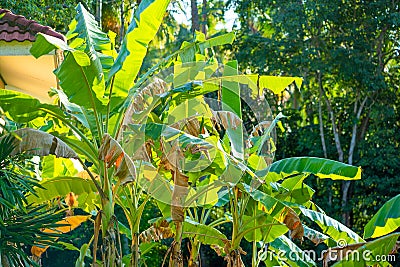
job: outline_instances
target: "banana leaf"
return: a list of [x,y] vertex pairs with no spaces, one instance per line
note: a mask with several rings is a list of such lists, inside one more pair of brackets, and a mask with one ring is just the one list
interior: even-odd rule
[[364,238],[374,238],[378,237],[383,236],[394,231],[400,227],[400,194],[387,201],[387,202],[383,205],[373,217],[366,225],[364,229]]

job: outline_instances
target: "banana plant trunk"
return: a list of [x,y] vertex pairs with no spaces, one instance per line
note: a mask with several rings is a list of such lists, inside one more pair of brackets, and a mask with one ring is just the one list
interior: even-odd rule
[[140,258],[139,249],[139,236],[138,232],[136,232],[132,234],[132,243],[131,250],[132,248],[131,261],[131,267],[135,267],[139,266],[139,256]]
[[115,225],[118,223],[114,214],[114,210],[113,193],[111,181],[107,175],[107,170],[105,170],[104,181],[105,186],[104,191],[108,199],[102,199],[103,215],[101,219],[102,229],[102,238],[103,240],[101,252],[102,252],[102,260],[105,267],[111,267],[122,266],[122,259],[118,249],[121,246],[118,246],[119,234],[116,230]]
[[185,212],[184,205],[186,197],[188,194],[188,177],[183,174],[176,168],[173,170],[171,170],[174,180],[174,188],[172,196],[171,215],[176,227],[176,232],[169,264],[169,267],[183,267],[183,258],[181,250],[181,246],[183,230],[184,214]]
[[229,252],[231,253],[225,257],[225,258],[227,262],[227,267],[245,267],[245,266],[241,258],[241,254],[239,249]]
[[197,240],[193,240],[191,243],[191,248],[189,261],[188,266],[191,267],[199,267],[200,265],[199,258],[199,254],[200,244]]

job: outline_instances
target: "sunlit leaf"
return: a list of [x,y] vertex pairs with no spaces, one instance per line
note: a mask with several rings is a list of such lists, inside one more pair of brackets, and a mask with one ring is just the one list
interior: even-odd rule
[[383,236],[394,231],[400,227],[400,195],[397,195],[385,203],[378,211],[373,217],[366,225],[364,229],[364,238],[374,238],[378,237]]

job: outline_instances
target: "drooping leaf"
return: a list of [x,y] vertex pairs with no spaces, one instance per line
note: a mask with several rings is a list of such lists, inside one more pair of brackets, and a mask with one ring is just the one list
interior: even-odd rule
[[274,162],[271,166],[266,180],[271,181],[277,181],[291,175],[303,173],[304,174],[313,174],[321,178],[327,178],[335,180],[354,180],[361,179],[361,168],[353,166],[340,162],[322,158],[306,157],[293,157]]
[[316,246],[320,244],[321,243],[326,243],[328,247],[332,247],[337,245],[337,242],[336,242],[331,238],[328,236],[313,229],[306,226],[304,226],[304,236],[315,244]]
[[[236,115],[238,120],[242,120],[241,102],[240,93],[240,87],[238,83],[233,81],[223,81],[222,86],[221,93],[222,107],[224,111],[232,111]],[[244,160],[244,146],[243,129],[243,125],[241,122],[240,124],[234,125],[228,124],[225,128],[231,144],[233,156],[240,159]],[[223,74],[227,76],[232,75],[238,75],[238,61],[230,61],[226,63]],[[228,120],[225,121],[229,122]]]
[[235,34],[232,32],[224,34],[205,40],[199,40],[199,44],[198,42],[199,47],[201,50],[204,49],[227,44],[232,44],[235,38]]
[[[14,131],[12,134],[17,138],[14,138],[14,142],[15,147],[11,154],[12,155],[21,153],[26,152],[33,155],[44,156],[52,154],[58,157],[69,158],[78,158],[78,155],[66,144],[62,140],[47,133],[37,130],[28,128],[25,128]],[[0,140],[6,137],[3,135]]]
[[88,66],[90,63],[89,57],[83,52],[72,48],[64,41],[60,39],[46,34],[38,33],[36,37],[36,40],[32,46],[30,52],[35,58],[39,58],[40,56],[45,55],[52,51],[56,49],[60,49],[64,51],[68,51],[72,53],[77,61],[83,66]]
[[252,216],[243,215],[243,222],[239,232],[248,232],[243,236],[248,242],[257,241],[263,241],[267,243],[271,242],[288,231],[288,227],[283,224],[277,224],[272,217],[267,214],[262,215],[262,211],[259,211],[256,216]]
[[323,233],[329,236],[336,241],[343,240],[348,244],[351,244],[363,242],[365,241],[356,233],[344,225],[330,217],[322,213],[301,207],[300,206],[301,213],[313,221],[318,224],[318,225],[323,231]]
[[[227,44],[231,44],[235,37],[234,32],[224,34],[205,40],[197,40],[196,42],[186,45],[182,45],[181,49],[178,50],[161,60],[144,74],[140,77],[138,81],[129,93],[130,97],[128,97],[128,106],[131,101],[131,97],[138,88],[151,76],[155,73],[160,70],[160,68],[170,63],[173,59],[179,55],[183,57],[187,57],[187,54],[191,54],[193,58],[194,51],[196,51],[196,47],[203,48],[209,48],[215,46]],[[215,71],[213,69],[212,73]]]
[[99,159],[103,160],[107,165],[108,168],[115,164],[116,170],[114,174],[116,176],[120,179],[121,184],[125,184],[134,181],[136,177],[136,168],[134,164],[132,159],[127,155],[119,143],[108,134],[104,134],[101,145],[99,149]]
[[174,237],[174,234],[168,222],[164,220],[160,221],[162,222],[157,222],[152,225],[147,229],[141,233],[140,232],[139,238],[142,243],[148,243],[160,241],[160,240]]
[[290,207],[285,203],[259,190],[253,189],[247,184],[241,184],[240,186],[250,195],[253,200],[260,202],[264,206],[263,210],[268,214],[272,216],[276,220],[285,224],[287,228],[291,230],[291,237],[294,238],[302,239],[304,234],[303,226],[296,212]]
[[266,76],[254,74],[248,74],[250,75],[242,74],[237,75],[228,75],[220,77],[215,77],[204,80],[203,84],[207,91],[216,91],[215,87],[218,87],[220,82],[228,81],[229,82],[235,82],[246,85],[250,88],[252,93],[252,97],[263,96],[263,88],[271,88],[274,93],[278,94],[285,90],[288,86],[294,82],[301,84],[301,78],[293,77]]
[[302,78],[296,77],[281,77],[277,78],[276,76],[260,76],[258,82],[260,90],[262,90],[265,88],[270,89],[273,93],[278,94],[279,94],[292,83],[295,83],[298,88],[300,88],[302,84]]
[[400,194],[387,201],[387,202],[383,205],[373,217],[366,225],[364,229],[364,238],[374,238],[378,237],[383,236],[394,231],[400,227]]
[[58,96],[61,103],[69,113],[70,114],[78,120],[84,127],[89,129],[91,132],[93,137],[98,135],[98,130],[96,126],[96,120],[95,115],[94,115],[92,110],[85,109],[85,108],[78,105],[69,101],[67,95],[61,90],[56,90]]
[[279,190],[278,192],[273,194],[274,197],[284,201],[300,204],[303,204],[309,201],[312,197],[314,193],[313,189],[304,183],[304,180],[309,176],[306,174],[300,174],[302,175],[297,175],[293,177],[286,179],[278,186],[284,190]]

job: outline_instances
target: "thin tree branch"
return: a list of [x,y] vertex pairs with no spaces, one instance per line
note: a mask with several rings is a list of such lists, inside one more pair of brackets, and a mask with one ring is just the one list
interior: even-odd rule
[[321,75],[322,76],[320,71],[318,71],[318,76],[319,92],[318,109],[320,134],[322,147],[325,159],[326,157],[327,159],[327,151],[324,132],[323,126],[322,109],[322,79]]
[[324,97],[325,101],[327,105],[328,111],[330,115],[335,142],[336,147],[338,154],[338,160],[341,162],[345,161],[344,160],[344,156],[340,141],[338,129],[336,124],[336,120],[331,104],[330,100],[329,100],[323,87],[321,87],[321,90]]

